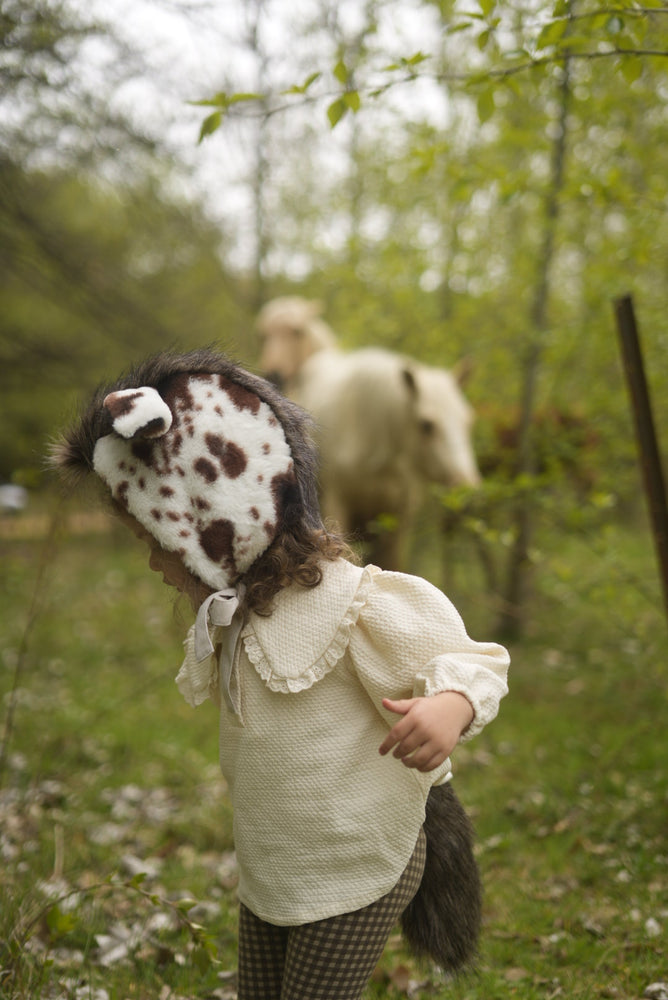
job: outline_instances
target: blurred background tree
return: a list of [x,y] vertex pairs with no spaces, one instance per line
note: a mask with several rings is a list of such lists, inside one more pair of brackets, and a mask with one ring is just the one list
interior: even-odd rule
[[0,295],[3,299],[0,326],[0,389],[3,417],[0,423],[0,478],[37,482],[47,439],[58,430],[76,394],[146,353],[173,344],[194,346],[216,340],[224,329],[230,345],[239,331],[238,304],[244,279],[231,280],[218,252],[224,236],[195,202],[178,196],[170,182],[173,175],[160,144],[111,111],[92,73],[89,88],[82,86],[83,46],[92,41],[108,48],[109,87],[141,71],[135,56],[107,30],[74,15],[71,6],[41,2],[29,5],[2,0],[0,25],[2,32],[0,123]]
[[[588,497],[627,513],[637,509],[639,491],[632,432],[614,333],[611,299],[632,290],[638,305],[659,429],[667,424],[665,300],[668,188],[668,11],[658,0],[636,5],[575,0],[533,3],[436,0],[308,0],[289,9],[273,0],[221,5],[203,0],[150,0],[108,8],[102,3],[0,0],[0,222],[2,226],[0,344],[2,404],[0,476],[33,479],[48,436],[65,417],[72,397],[99,378],[158,346],[186,347],[215,340],[249,365],[257,359],[252,320],[260,304],[278,293],[317,297],[346,348],[377,343],[447,367],[465,355],[475,363],[467,391],[478,412],[477,447],[487,479],[516,483],[515,495],[536,497],[521,478],[555,473],[549,489],[568,492],[571,515]],[[521,534],[511,518],[500,533],[513,541]],[[185,72],[173,53],[196,53]]]

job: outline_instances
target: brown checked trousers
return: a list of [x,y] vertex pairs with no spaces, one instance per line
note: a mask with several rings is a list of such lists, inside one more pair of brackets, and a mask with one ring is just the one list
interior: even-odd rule
[[426,838],[422,830],[411,860],[395,887],[379,900],[360,909],[311,923],[294,926],[278,926],[262,921],[242,904],[240,909],[239,946],[238,1000],[359,1000],[375,968],[394,925],[419,888],[425,864]]

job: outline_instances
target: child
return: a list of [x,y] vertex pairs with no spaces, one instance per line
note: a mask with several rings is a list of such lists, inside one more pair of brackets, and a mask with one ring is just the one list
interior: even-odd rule
[[122,518],[151,547],[150,566],[191,598],[197,616],[185,642],[185,659],[175,682],[194,707],[210,696],[220,704],[220,758],[234,810],[234,836],[239,869],[239,1000],[353,1000],[360,997],[398,917],[414,947],[453,969],[469,956],[477,932],[479,889],[467,821],[449,786],[450,754],[459,740],[470,738],[495,716],[506,687],[508,656],[502,646],[471,641],[456,610],[441,593],[421,578],[354,565],[343,542],[323,529],[316,499],[316,463],[305,414],[266,383],[210,350],[181,355],[159,354],[96,395],[78,422],[54,449],[54,462],[63,472],[96,472]]

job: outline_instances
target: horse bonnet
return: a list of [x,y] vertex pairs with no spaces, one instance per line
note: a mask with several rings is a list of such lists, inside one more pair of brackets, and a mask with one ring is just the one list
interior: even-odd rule
[[190,572],[216,591],[233,585],[275,538],[281,521],[283,500],[294,484],[295,474],[291,452],[282,426],[270,406],[247,388],[221,374],[205,372],[181,372],[162,382],[159,390],[151,386],[121,389],[108,393],[102,402],[111,422],[111,432],[98,438],[93,450],[93,468],[109,488],[114,498],[167,550],[177,552]]

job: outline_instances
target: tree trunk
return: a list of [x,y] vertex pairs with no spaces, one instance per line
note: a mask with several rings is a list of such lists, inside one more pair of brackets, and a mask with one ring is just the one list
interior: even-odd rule
[[[267,299],[267,259],[270,248],[270,238],[267,223],[265,207],[266,192],[270,173],[269,140],[269,113],[267,101],[263,99],[258,102],[260,112],[256,128],[253,172],[251,180],[253,203],[253,241],[252,282],[249,305],[254,316]],[[253,0],[247,5],[248,27],[248,45],[257,62],[257,92],[264,95],[267,86],[269,58],[262,42],[262,21],[265,11],[265,0]]]
[[[571,89],[570,59],[566,58],[563,65],[559,94],[559,119],[552,150],[550,183],[545,202],[545,229],[538,258],[536,286],[530,312],[531,339],[526,349],[523,361],[523,382],[515,473],[517,481],[528,482],[535,469],[532,423],[537,393],[537,388],[548,325],[548,309],[550,286],[555,256],[555,234],[559,216],[561,194],[563,188]],[[530,565],[530,548],[533,523],[533,499],[530,490],[522,488],[517,497],[513,513],[514,542],[509,555],[506,588],[497,626],[498,632],[506,638],[515,639],[522,634],[525,624],[527,588]]]

